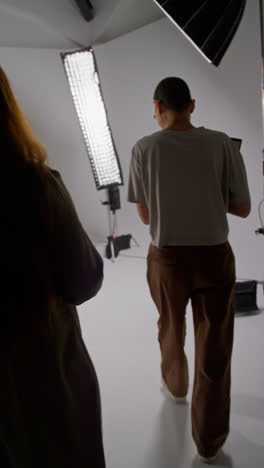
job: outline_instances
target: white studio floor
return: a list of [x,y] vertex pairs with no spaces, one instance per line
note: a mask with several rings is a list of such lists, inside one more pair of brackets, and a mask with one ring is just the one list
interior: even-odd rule
[[[115,263],[105,258],[105,279],[101,290],[95,298],[78,307],[84,340],[97,372],[100,385],[102,402],[105,452],[107,468],[197,468],[206,466],[197,460],[195,447],[191,434],[190,409],[194,360],[194,344],[191,306],[187,306],[187,325],[186,352],[189,359],[190,385],[187,405],[177,405],[166,400],[160,392],[160,357],[156,325],[158,314],[150,296],[146,279],[146,260],[147,248],[134,247],[128,251],[122,251]],[[264,468],[264,371],[263,367],[264,347],[264,310],[255,316],[236,317],[235,328],[235,342],[233,355],[232,384],[231,432],[222,454],[216,464],[217,467]],[[260,309],[264,308],[263,292],[259,286],[258,303]],[[103,254],[103,245],[96,247]]]

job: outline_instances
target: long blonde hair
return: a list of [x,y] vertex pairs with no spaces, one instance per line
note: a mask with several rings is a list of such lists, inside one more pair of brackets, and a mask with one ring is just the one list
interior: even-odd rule
[[43,168],[44,170],[47,157],[47,152],[45,148],[35,135],[32,128],[17,102],[8,78],[2,68],[0,66],[0,129],[2,144],[6,142],[14,147],[24,159],[25,162],[32,163]]

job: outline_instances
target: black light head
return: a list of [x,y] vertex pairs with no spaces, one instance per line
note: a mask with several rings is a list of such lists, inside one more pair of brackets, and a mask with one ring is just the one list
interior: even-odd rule
[[88,0],[75,0],[82,14],[82,15],[86,21],[90,21],[94,18],[95,14],[94,9],[90,1]]

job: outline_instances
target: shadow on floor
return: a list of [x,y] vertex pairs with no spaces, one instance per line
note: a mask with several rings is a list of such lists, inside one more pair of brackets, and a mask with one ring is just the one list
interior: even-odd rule
[[[232,467],[234,466],[232,458],[228,455],[224,453],[225,452],[221,450],[219,453],[217,460],[213,463],[213,466],[215,466],[219,468],[227,468]],[[206,466],[208,465],[206,465],[200,461],[199,460],[196,456],[192,463],[191,468],[201,468]]]
[[236,318],[248,318],[248,317],[261,315],[264,311],[264,309],[262,308],[252,311],[248,312],[236,312],[235,317]]
[[263,431],[263,427],[260,428],[258,424],[260,432],[258,439],[263,442],[258,444],[251,439],[256,439],[253,430],[253,435],[251,430],[249,431],[250,437],[245,436],[240,430],[231,428],[231,432],[228,441],[227,450],[231,455],[232,453],[233,465],[236,468],[262,468],[264,465],[264,448]]
[[[138,468],[204,468],[206,465],[200,461],[195,453],[195,447],[191,439],[190,408],[190,404],[182,405],[177,405],[165,400],[160,410],[156,424],[152,431],[152,435],[150,448]],[[250,433],[248,437],[243,433],[243,428],[241,425],[241,430],[231,428],[230,434],[226,442],[217,459],[212,466],[219,468],[263,468],[264,464],[264,442],[259,444],[251,440],[255,435]],[[257,421],[257,428],[262,431],[262,424],[264,417],[264,399],[235,394],[232,398],[232,412],[237,414],[242,417],[247,417]],[[260,433],[258,439],[262,441]]]
[[182,459],[186,456],[186,440],[190,438],[190,428],[187,429],[190,413],[189,414],[190,408],[189,404],[176,404],[165,399],[160,410],[159,417],[156,427],[154,428],[151,446],[151,453],[148,453],[145,462],[142,466],[145,468],[180,468],[184,467]]

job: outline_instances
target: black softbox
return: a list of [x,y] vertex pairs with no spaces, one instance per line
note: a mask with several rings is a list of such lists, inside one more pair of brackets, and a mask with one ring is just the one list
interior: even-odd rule
[[220,63],[234,36],[242,18],[247,0],[186,0],[182,1],[174,0],[153,0],[175,24],[176,23],[209,60],[216,66]]

